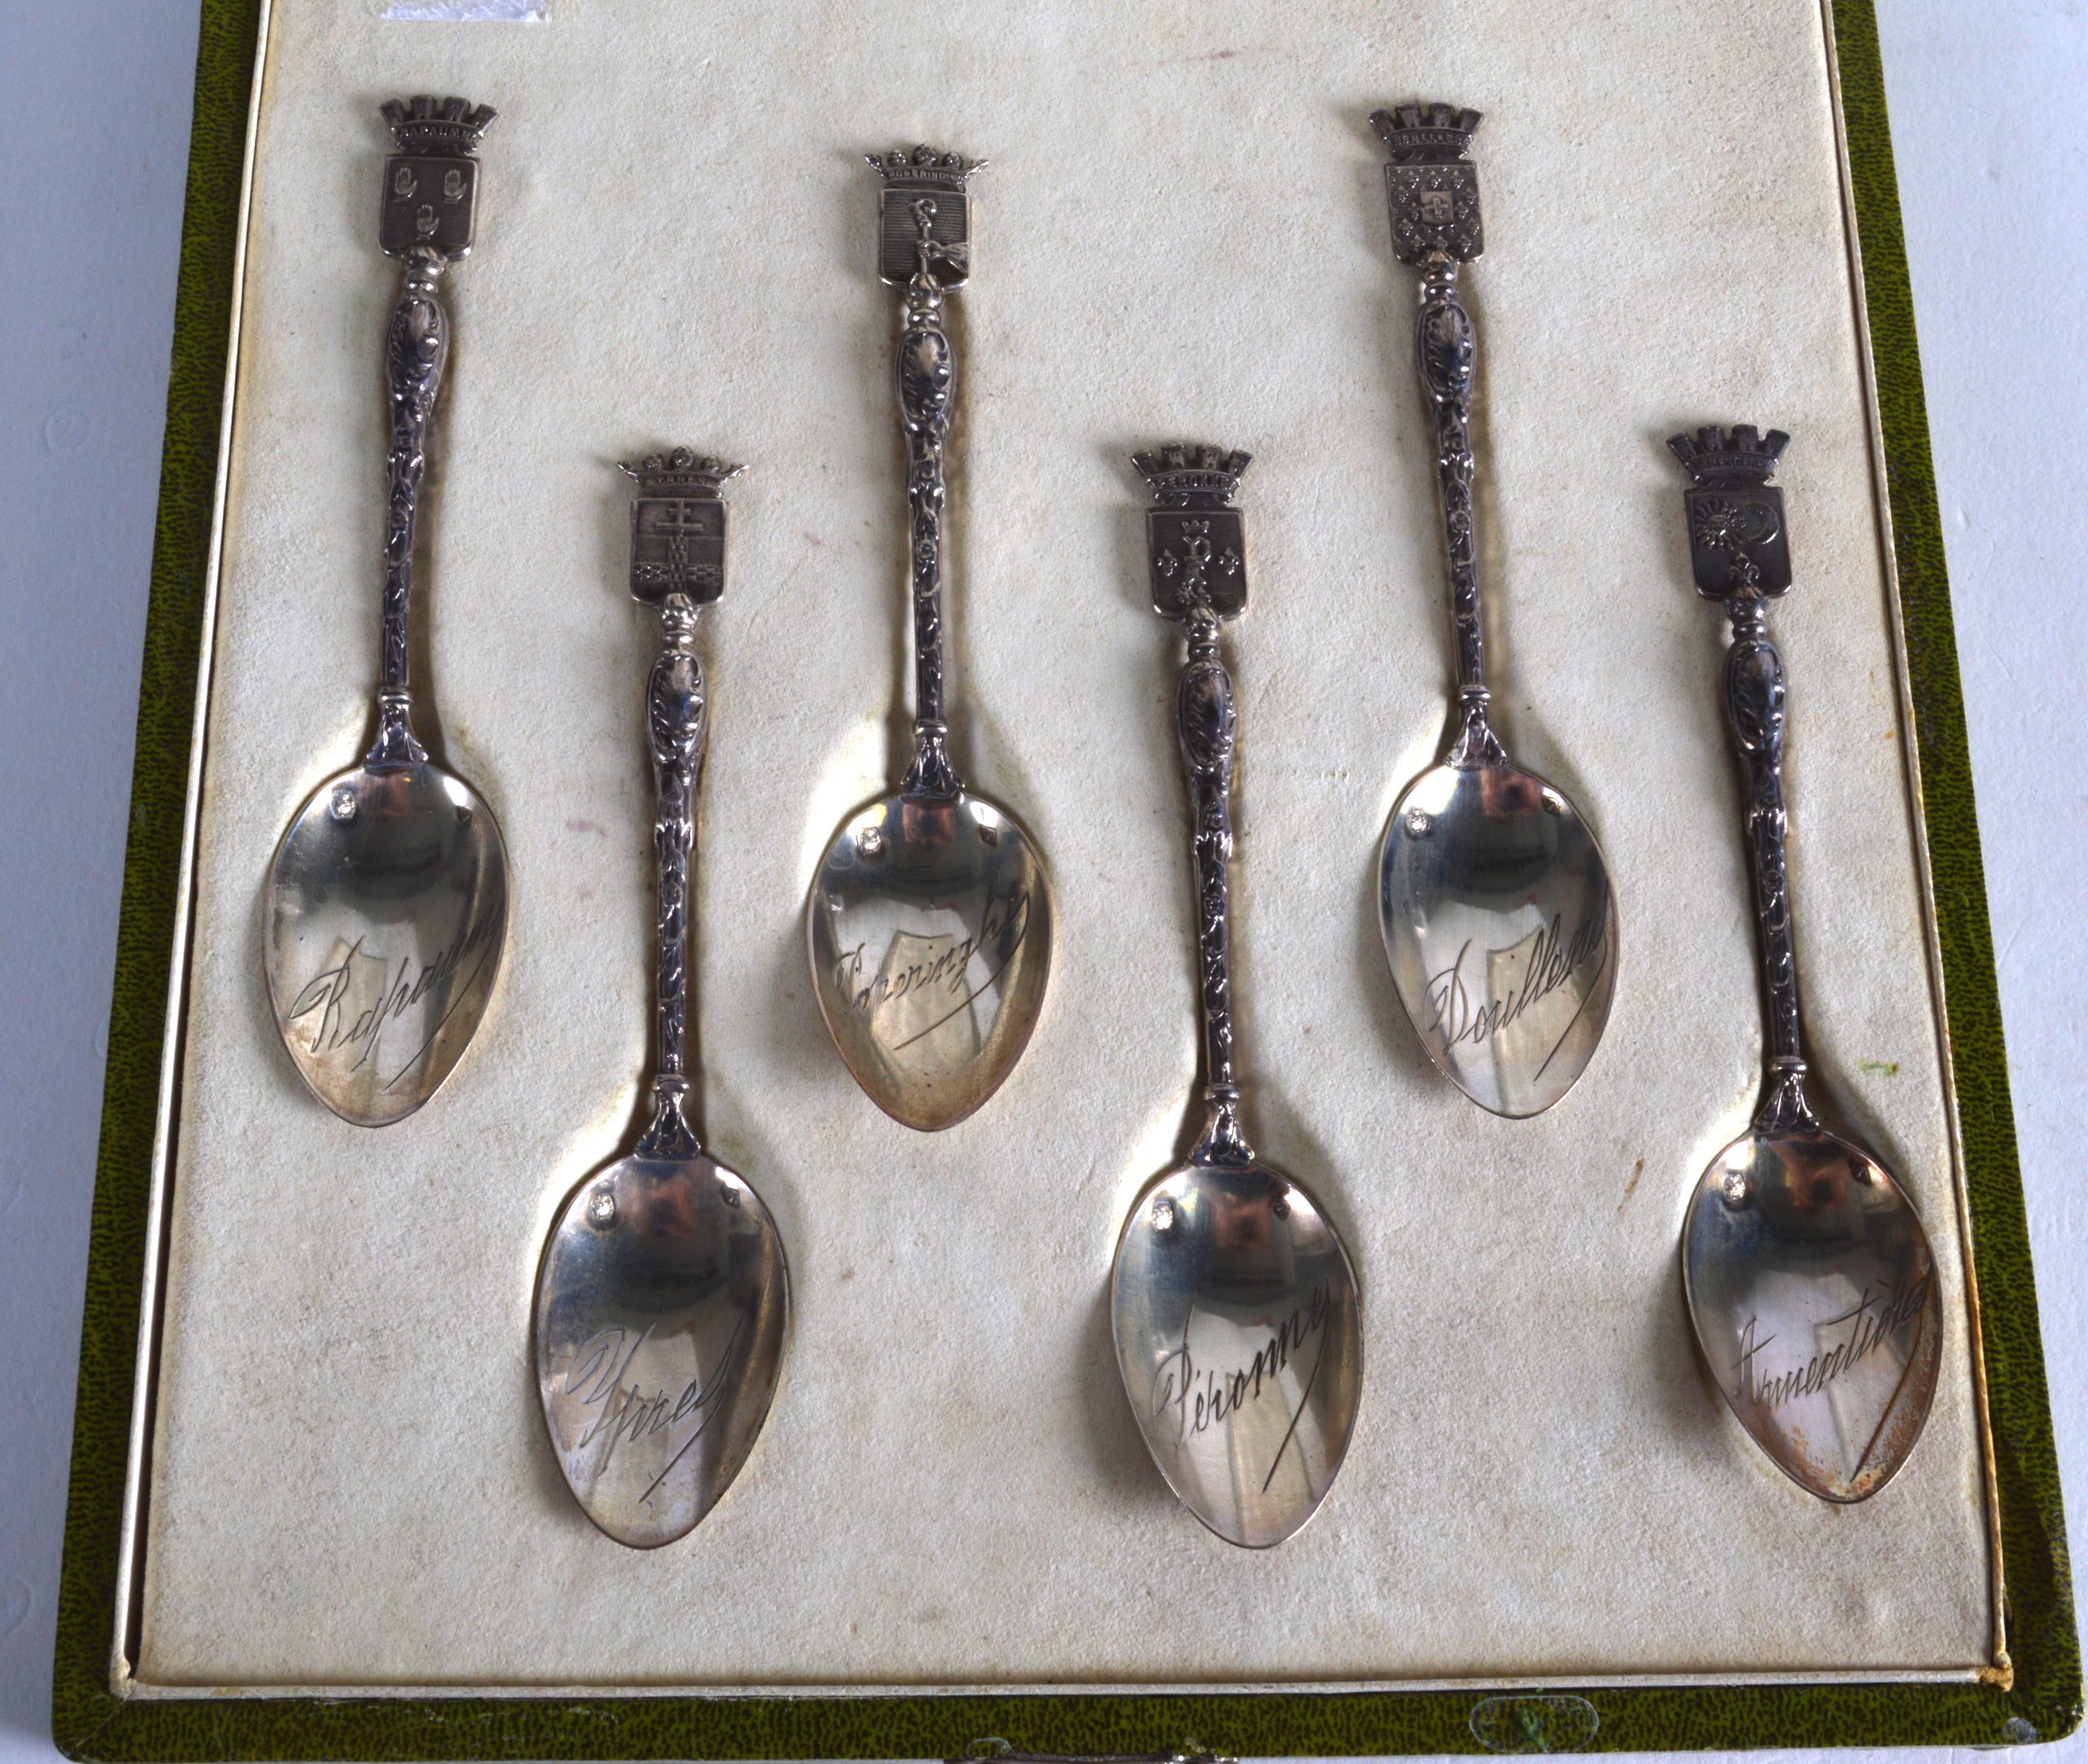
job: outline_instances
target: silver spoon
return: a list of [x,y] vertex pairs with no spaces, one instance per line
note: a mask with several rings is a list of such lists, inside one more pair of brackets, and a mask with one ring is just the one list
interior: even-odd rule
[[1380,924],[1396,989],[1409,1018],[1436,1066],[1481,1106],[1506,1117],[1528,1117],[1552,1106],[1572,1088],[1591,1059],[1608,1017],[1616,971],[1617,916],[1607,869],[1592,831],[1563,791],[1510,762],[1490,722],[1473,530],[1470,417],[1477,349],[1473,326],[1457,295],[1457,265],[1478,258],[1483,246],[1475,167],[1464,157],[1479,113],[1416,104],[1374,113],[1372,122],[1392,157],[1386,168],[1395,255],[1423,269],[1415,357],[1435,426],[1438,479],[1449,564],[1462,727],[1443,761],[1414,778],[1395,804],[1382,841],[1379,871]]
[[923,147],[869,160],[884,177],[879,256],[881,279],[906,289],[896,378],[909,456],[910,543],[916,662],[915,756],[899,791],[851,813],[827,847],[807,900],[808,942],[815,995],[841,1057],[871,1099],[907,1126],[933,1132],[963,1120],[992,1095],[1019,1059],[1037,1019],[1047,982],[1054,925],[1053,888],[1035,842],[1008,809],[964,788],[946,754],[941,607],[944,450],[955,388],[955,360],[941,321],[943,295],[969,276],[969,177],[983,164]]
[[1125,1390],[1150,1452],[1171,1487],[1204,1524],[1228,1542],[1254,1549],[1279,1544],[1308,1522],[1332,1487],[1350,1442],[1359,1401],[1362,1370],[1359,1307],[1354,1271],[1340,1237],[1310,1192],[1257,1157],[1240,1132],[1233,1057],[1229,953],[1230,804],[1237,736],[1236,695],[1218,646],[1221,622],[1245,608],[1243,515],[1229,503],[1249,455],[1177,445],[1139,454],[1133,461],[1157,496],[1147,521],[1155,609],[1187,625],[1190,653],[1177,687],[1177,731],[1191,800],[1208,1117],[1203,1135],[1185,1164],[1158,1177],[1141,1193],[1122,1230],[1111,1277],[1112,1332]]
[[633,507],[632,593],[660,609],[665,645],[650,669],[645,706],[658,796],[657,1073],[653,1082],[654,1116],[632,1155],[587,1177],[565,1200],[545,1250],[535,1307],[535,1361],[543,1413],[561,1471],[587,1515],[612,1539],[637,1548],[659,1546],[687,1534],[721,1497],[751,1452],[775,1393],[787,1334],[788,1272],[778,1231],[756,1193],[743,1178],[704,1153],[685,1112],[689,871],[708,719],[705,681],[693,645],[698,610],[722,592],[725,509],[719,489],[739,468],[680,450],[625,468],[641,485]]
[[1943,1315],[1930,1246],[1917,1212],[1891,1172],[1873,1156],[1825,1130],[1808,1104],[1784,852],[1787,819],[1781,778],[1786,691],[1783,663],[1766,627],[1766,602],[1788,590],[1792,575],[1781,490],[1768,483],[1789,437],[1744,426],[1674,437],[1669,444],[1696,481],[1687,496],[1695,577],[1700,594],[1724,601],[1733,632],[1723,678],[1729,721],[1746,775],[1746,816],[1770,1032],[1766,1095],[1750,1130],[1713,1159],[1691,1196],[1682,1237],[1685,1290],[1694,1329],[1715,1380],[1737,1419],[1780,1469],[1812,1494],[1837,1503],[1864,1500],[1893,1478],[1914,1447],[1931,1405],[1939,1370]]
[[321,782],[284,832],[273,862],[264,902],[264,970],[277,1026],[299,1075],[326,1106],[357,1125],[385,1125],[414,1112],[441,1086],[470,1042],[487,1005],[504,948],[508,893],[506,849],[492,813],[470,786],[428,758],[410,728],[408,627],[418,497],[425,468],[427,435],[450,348],[450,320],[437,290],[444,266],[469,254],[477,188],[477,149],[495,113],[456,97],[383,105],[398,150],[386,161],[380,224],[381,248],[405,260],[404,284],[388,327],[385,354],[391,426],[378,735],[361,765]]

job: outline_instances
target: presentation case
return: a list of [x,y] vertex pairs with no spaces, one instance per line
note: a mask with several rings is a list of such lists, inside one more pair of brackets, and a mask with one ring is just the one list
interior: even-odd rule
[[[378,0],[206,0],[82,1353],[53,1722],[81,1758],[1240,1754],[2028,1742],[2070,1731],[2080,1673],[1953,637],[1875,33],[1864,0],[1722,11],[1640,5],[1270,6],[1160,14],[815,3],[769,12],[601,0],[545,3],[534,22],[430,22]],[[760,1190],[791,1259],[794,1336],[774,1411],[746,1469],[689,1538],[650,1553],[596,1533],[566,1495],[544,1438],[530,1362],[530,1304],[557,1207],[587,1172],[626,1150],[646,1065],[650,781],[637,727],[652,635],[627,601],[627,490],[614,468],[663,445],[745,459],[733,500],[734,585],[702,632],[715,732],[695,863],[700,1113],[709,1142]],[[1211,441],[1256,455],[1243,487],[1254,597],[1228,651],[1242,693],[1235,975],[1249,1131],[1327,1203],[1356,1258],[1366,1319],[1363,1407],[1324,1510],[1270,1552],[1229,1549],[1174,1502],[1125,1408],[1108,1341],[1108,1260],[1130,1199],[1193,1132],[1195,1086],[1192,909],[1169,711],[1178,645],[1145,605],[1142,490],[1128,455],[1166,441]],[[1815,1501],[1767,1464],[1727,1414],[1696,1354],[1676,1239],[1688,1190],[1712,1152],[1745,1124],[1761,1049],[1748,880],[1718,686],[1723,621],[1691,586],[1682,494],[1662,441],[1704,422],[1775,424],[1795,437],[1782,472],[1798,585],[1772,614],[1791,678],[1792,892],[1821,1088],[1838,1120],[1900,1172],[1924,1215],[1946,1296],[1943,1380],[1928,1430],[1902,1476],[1869,1503]],[[383,414],[379,343],[397,266],[376,251],[379,104],[458,92],[503,113],[483,151],[478,243],[450,282],[454,352],[434,452],[419,640],[424,721],[494,807],[515,866],[508,961],[477,1044],[419,1115],[359,1130],[321,1109],[277,1040],[259,973],[259,886],[282,825],[316,782],[361,750],[376,652]],[[1519,758],[1566,787],[1602,836],[1617,880],[1617,1003],[1603,1048],[1576,1091],[1545,1116],[1483,1117],[1429,1066],[1376,947],[1373,854],[1399,790],[1443,737],[1451,654],[1426,426],[1408,362],[1414,276],[1394,261],[1369,113],[1376,105],[1446,99],[1487,113],[1472,153],[1486,192],[1488,253],[1465,276],[1481,353],[1478,509],[1498,720]],[[953,720],[961,769],[1026,821],[1051,857],[1062,940],[1044,1015],[1023,1065],[971,1121],[922,1137],[880,1115],[833,1056],[810,995],[801,905],[834,822],[904,768],[903,458],[891,397],[895,302],[877,281],[876,151],[929,140],[991,162],[974,186],[975,273],[951,304],[964,388],[953,441]]]

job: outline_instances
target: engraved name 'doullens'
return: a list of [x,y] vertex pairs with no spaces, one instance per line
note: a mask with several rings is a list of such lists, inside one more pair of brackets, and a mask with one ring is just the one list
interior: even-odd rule
[[1266,1394],[1280,1398],[1281,1376],[1308,1342],[1317,1341],[1319,1349],[1261,1486],[1266,1491],[1302,1415],[1324,1354],[1327,1326],[1334,1305],[1327,1283],[1317,1283],[1310,1297],[1270,1331],[1268,1341],[1243,1363],[1224,1369],[1202,1365],[1192,1355],[1189,1336],[1195,1314],[1193,1304],[1184,1320],[1181,1345],[1159,1361],[1154,1385],[1151,1418],[1157,1420],[1172,1407],[1177,1412],[1176,1447],[1215,1427],[1229,1426],[1236,1416]]
[[573,1444],[576,1454],[605,1439],[599,1469],[605,1472],[618,1444],[668,1432],[694,1418],[695,1427],[674,1451],[640,1499],[647,1502],[695,1443],[719,1411],[735,1347],[746,1323],[744,1316],[736,1321],[707,1381],[699,1371],[677,1394],[659,1387],[649,1394],[638,1380],[624,1381],[632,1363],[653,1332],[650,1323],[625,1346],[630,1332],[620,1326],[605,1328],[580,1345],[563,1381],[564,1393],[582,1408],[598,1411]]
[[[975,934],[954,941],[930,960],[915,961],[863,982],[867,945],[861,942],[836,960],[835,984],[849,992],[854,1011],[873,1023],[884,1005],[940,986],[954,1002],[946,1014],[907,1039],[917,1041],[995,983],[1022,946],[1031,923],[1031,898],[1026,890],[1007,900],[991,902]],[[1005,937],[1008,951],[995,970],[978,985],[967,990],[966,982],[973,956]]]
[[[358,1050],[349,1071],[375,1060],[385,1028],[406,1017],[430,993],[463,975],[446,1012],[386,1084],[395,1083],[411,1067],[463,1003],[481,969],[499,951],[497,939],[489,946],[499,916],[488,914],[466,925],[457,938],[417,968],[410,956],[400,956],[395,969],[388,959],[365,951],[361,937],[349,945],[337,964],[319,973],[297,994],[286,1015],[290,1022],[300,1023],[318,1013],[305,1029],[305,1047],[313,1056],[321,1057],[348,1048]],[[386,976],[378,1001],[352,1016],[346,1000],[357,980],[358,962],[373,965]]]
[[1812,1355],[1803,1365],[1765,1375],[1760,1363],[1763,1351],[1778,1339],[1774,1335],[1758,1338],[1758,1319],[1751,1315],[1740,1333],[1736,1400],[1771,1412],[1798,1398],[1816,1394],[1877,1351],[1904,1324],[1922,1316],[1927,1305],[1931,1274],[1926,1272],[1898,1288],[1865,1286],[1853,1308],[1813,1326],[1815,1332],[1850,1325],[1849,1336],[1833,1347]]
[[1467,938],[1450,967],[1427,978],[1427,996],[1433,1015],[1428,1026],[1448,1048],[1466,1042],[1476,1046],[1510,1028],[1529,1010],[1566,985],[1582,969],[1606,958],[1607,920],[1606,903],[1598,903],[1568,938],[1562,938],[1560,917],[1555,915],[1528,940],[1528,955],[1518,977],[1498,994],[1467,983],[1464,970],[1474,940]]

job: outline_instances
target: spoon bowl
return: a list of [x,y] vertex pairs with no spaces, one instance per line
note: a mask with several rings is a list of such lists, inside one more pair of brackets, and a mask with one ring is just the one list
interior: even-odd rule
[[1509,1119],[1534,1115],[1556,1103],[1582,1075],[1599,1044],[1611,1007],[1616,969],[1617,914],[1607,866],[1594,835],[1563,793],[1504,760],[1473,765],[1439,765],[1419,775],[1402,794],[1388,824],[1380,853],[1378,901],[1382,934],[1397,993],[1436,1066],[1483,1107]]
[[1043,1004],[1055,926],[1052,884],[1034,841],[1012,814],[988,800],[963,790],[949,796],[901,792],[869,804],[846,820],[824,854],[807,904],[808,947],[820,1009],[845,1064],[868,1095],[896,1119],[916,1130],[937,1131],[965,1119],[991,1096],[1022,1056]]
[[737,1173],[701,1154],[689,1159],[625,1157],[580,1183],[563,1203],[544,1255],[535,1305],[538,1381],[542,1405],[561,1471],[587,1516],[612,1539],[635,1548],[653,1548],[681,1538],[702,1520],[732,1483],[751,1452],[775,1394],[787,1333],[788,1274],[780,1235],[761,1199]]
[[1685,1290],[1693,1327],[1711,1374],[1735,1416],[1777,1467],[1812,1494],[1840,1504],[1861,1500],[1882,1487],[1903,1465],[1921,1431],[1938,1385],[1942,1336],[1941,1299],[1928,1242],[1913,1205],[1890,1172],[1860,1149],[1815,1126],[1782,1132],[1757,1128],[1724,1148],[1705,1170],[1689,1203],[1683,1245]]
[[1146,1446],[1172,1490],[1207,1527],[1228,1542],[1254,1549],[1280,1544],[1310,1520],[1332,1485],[1347,1450],[1359,1403],[1363,1361],[1358,1286],[1345,1250],[1310,1194],[1258,1159],[1239,1166],[1182,1165],[1155,1180],[1142,1192],[1121,1234],[1110,1279],[1112,1331],[1121,1376]]
[[317,1097],[343,1119],[361,1125],[385,1125],[414,1111],[442,1085],[469,1043],[487,1007],[504,943],[508,893],[506,849],[493,814],[468,784],[425,760],[403,766],[354,769],[326,779],[305,803],[280,840],[264,896],[264,969],[277,1023],[299,1073]]

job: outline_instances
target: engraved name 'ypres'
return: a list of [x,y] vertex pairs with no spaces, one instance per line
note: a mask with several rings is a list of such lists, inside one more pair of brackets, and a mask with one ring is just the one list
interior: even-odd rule
[[1509,1028],[1527,1011],[1566,984],[1576,972],[1605,952],[1607,913],[1600,910],[1585,918],[1570,940],[1562,942],[1558,915],[1535,935],[1520,982],[1481,1004],[1465,982],[1461,968],[1474,942],[1469,937],[1461,947],[1456,962],[1427,980],[1427,996],[1434,1014],[1428,1029],[1441,1035],[1447,1048],[1467,1041],[1476,1045]]
[[[410,956],[401,956],[394,972],[388,960],[364,954],[361,937],[348,947],[339,964],[321,973],[298,993],[285,1016],[294,1023],[319,1012],[305,1041],[308,1052],[319,1057],[352,1047],[361,1049],[348,1069],[353,1071],[375,1057],[384,1029],[406,1015],[432,991],[452,981],[474,953],[478,958],[454,992],[453,1003],[385,1087],[403,1077],[461,1004],[491,951],[481,948],[494,931],[499,915],[486,915],[468,925],[459,937],[416,971]],[[351,1020],[343,1004],[352,987],[358,960],[379,964],[389,977],[379,1000]]]
[[[976,934],[957,941],[930,963],[913,963],[894,974],[880,974],[867,985],[859,986],[866,961],[867,943],[860,943],[836,960],[834,984],[849,993],[857,1013],[870,1019],[887,1003],[941,984],[951,996],[962,991],[973,955],[1005,935],[1009,939],[1007,955],[991,975],[957,1001],[950,1015],[996,981],[1023,943],[1031,919],[1031,898],[1026,891],[1007,901],[990,902]],[[909,1039],[917,1040],[925,1030]]]
[[1737,1398],[1771,1411],[1797,1398],[1815,1394],[1878,1350],[1898,1329],[1922,1314],[1928,1301],[1931,1275],[1925,1273],[1896,1292],[1888,1287],[1875,1292],[1867,1284],[1853,1309],[1813,1327],[1826,1330],[1849,1323],[1854,1326],[1848,1339],[1824,1353],[1814,1354],[1805,1364],[1767,1377],[1758,1377],[1758,1356],[1777,1337],[1757,1338],[1758,1319],[1751,1315],[1740,1334]]
[[653,1331],[649,1323],[624,1351],[628,1330],[614,1326],[600,1332],[581,1345],[563,1381],[565,1394],[575,1398],[580,1408],[601,1410],[573,1444],[576,1453],[606,1438],[600,1468],[605,1471],[618,1443],[667,1432],[694,1416],[697,1422],[639,1499],[648,1502],[717,1414],[736,1344],[746,1323],[743,1314],[735,1323],[707,1381],[699,1372],[676,1396],[661,1388],[649,1394],[636,1380],[625,1385],[624,1373]]
[[1269,1391],[1279,1390],[1278,1378],[1308,1340],[1319,1336],[1321,1346],[1261,1486],[1266,1492],[1308,1400],[1325,1352],[1324,1332],[1332,1306],[1327,1283],[1317,1283],[1309,1300],[1271,1332],[1269,1341],[1244,1365],[1224,1372],[1197,1365],[1188,1344],[1195,1305],[1184,1320],[1181,1345],[1164,1357],[1157,1367],[1150,1418],[1156,1420],[1171,1407],[1177,1409],[1177,1447],[1215,1426],[1229,1424],[1238,1412]]

